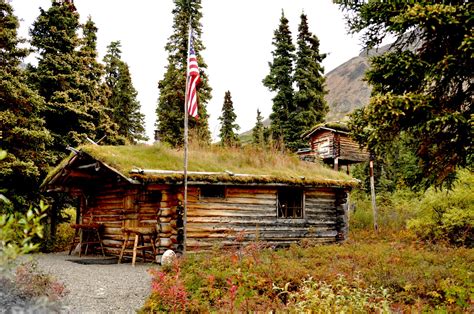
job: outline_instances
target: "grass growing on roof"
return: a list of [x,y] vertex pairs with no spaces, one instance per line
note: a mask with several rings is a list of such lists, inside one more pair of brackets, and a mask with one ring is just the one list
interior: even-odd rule
[[[273,151],[264,151],[253,147],[237,148],[224,148],[216,146],[202,147],[192,146],[189,152],[188,171],[219,172],[229,171],[240,174],[264,175],[269,177],[247,177],[232,177],[228,175],[223,175],[219,177],[214,176],[214,180],[264,183],[276,182],[301,184],[308,183],[319,183],[329,185],[339,184],[344,185],[356,185],[355,181],[342,172],[336,172],[320,164],[303,162],[293,155],[288,155]],[[82,147],[82,150],[97,159],[115,168],[126,175],[134,168],[162,170],[173,170],[178,171],[183,170],[184,150],[175,150],[162,145],[148,146],[144,145],[126,146],[97,146],[89,145]],[[192,175],[189,179],[200,180],[210,180],[202,175]]]

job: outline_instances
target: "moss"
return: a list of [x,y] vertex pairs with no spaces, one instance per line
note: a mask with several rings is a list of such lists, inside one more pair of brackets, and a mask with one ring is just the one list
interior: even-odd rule
[[42,183],[40,187],[40,189],[44,188],[45,185],[52,179],[53,179],[56,174],[68,164],[74,155],[72,152],[69,156],[61,161],[58,165],[50,170],[45,178]]
[[332,121],[334,122],[329,122],[321,123],[315,126],[309,131],[302,135],[303,138],[306,138],[316,130],[319,128],[325,127],[328,128],[333,129],[337,131],[346,132],[350,132],[350,130],[347,124],[343,122],[337,121]]
[[[357,181],[343,173],[334,171],[321,164],[304,162],[300,161],[296,155],[288,155],[273,151],[266,151],[252,147],[238,148],[223,148],[215,146],[199,147],[190,147],[189,155],[188,170],[198,172],[214,172],[223,173],[215,175],[189,174],[189,180],[194,181],[239,183],[246,184],[253,183],[257,184],[274,183],[303,185],[346,186],[355,186]],[[184,162],[184,155],[183,150],[172,149],[163,145],[104,146],[89,145],[80,147],[81,151],[102,162],[116,169],[123,174],[141,181],[170,183],[182,181],[182,175],[158,174],[129,174],[132,169],[148,169],[182,171]],[[251,176],[233,176],[225,173],[226,170],[235,173],[248,174]],[[47,177],[53,178],[54,172]],[[65,165],[64,161],[61,165]]]

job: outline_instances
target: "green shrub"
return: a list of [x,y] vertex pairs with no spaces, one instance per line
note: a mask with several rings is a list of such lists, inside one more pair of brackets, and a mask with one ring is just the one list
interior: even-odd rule
[[289,294],[290,305],[296,312],[303,313],[366,313],[370,312],[383,313],[390,313],[389,305],[390,301],[387,289],[361,286],[360,282],[356,280],[352,284],[348,282],[344,276],[340,275],[333,283],[328,283],[324,281],[316,281],[311,277],[303,281],[298,290]]
[[18,256],[29,253],[38,249],[39,244],[34,242],[35,238],[43,238],[43,228],[41,221],[46,215],[45,213],[48,207],[41,201],[38,208],[31,207],[25,214],[21,213],[5,214],[0,215],[0,270],[11,267],[15,262]]
[[[377,193],[378,225],[383,230],[402,230],[407,228],[421,239],[431,241],[471,247],[474,245],[474,192],[474,174],[468,171],[459,171],[459,178],[451,191],[441,190],[431,188],[424,192],[415,192],[406,188],[391,192]],[[370,196],[359,189],[352,193],[351,197],[355,210],[350,212],[350,230],[371,230],[373,225],[373,217]]]
[[455,245],[460,245],[469,247],[473,247],[474,243],[474,192],[474,174],[467,171],[460,171],[459,176],[459,180],[451,191],[438,191],[434,189],[430,189],[425,193],[420,201],[417,210],[417,217],[408,221],[408,228],[412,230],[420,237],[425,240],[449,243]]
[[[397,230],[404,229],[408,220],[418,216],[417,208],[420,196],[420,193],[414,192],[408,189],[402,189],[394,192],[385,192],[376,194],[376,201],[378,213],[378,226],[383,229],[392,229]],[[373,229],[373,215],[370,195],[367,194],[360,190],[356,190],[351,194],[351,199],[354,205],[354,209],[350,215],[350,228],[358,230],[363,229]]]
[[67,207],[61,211],[61,216],[58,220],[63,222],[57,225],[56,231],[55,235],[53,239],[48,239],[47,243],[43,245],[42,251],[49,252],[60,252],[64,251],[68,249],[73,239],[75,231],[69,224],[76,222],[76,209],[73,207]]

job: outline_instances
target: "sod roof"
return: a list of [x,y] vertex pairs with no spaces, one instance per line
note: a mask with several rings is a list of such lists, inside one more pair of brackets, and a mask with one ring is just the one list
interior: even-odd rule
[[303,138],[307,138],[313,134],[315,132],[320,129],[331,129],[337,132],[341,132],[348,133],[350,130],[348,126],[345,122],[335,121],[331,122],[326,122],[319,124],[315,126],[309,131],[302,135]]
[[[193,147],[189,149],[188,166],[188,178],[190,182],[230,183],[243,184],[282,184],[350,187],[357,185],[357,181],[344,173],[335,171],[321,164],[301,161],[297,156],[284,154],[273,151],[266,151],[250,147],[225,149],[220,147],[211,146],[206,148]],[[80,151],[93,158],[115,169],[126,177],[140,181],[149,182],[175,182],[182,181],[183,177],[182,173],[184,160],[183,150],[175,150],[162,145],[105,146],[88,145],[80,147]],[[49,179],[66,166],[72,155],[49,174]],[[171,172],[161,172],[156,170],[166,170]],[[47,178],[44,184],[49,184]],[[141,171],[146,169],[155,171]]]

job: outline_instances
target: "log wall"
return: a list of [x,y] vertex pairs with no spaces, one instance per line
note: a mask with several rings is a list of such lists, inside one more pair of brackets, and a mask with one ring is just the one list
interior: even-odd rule
[[365,161],[369,160],[369,155],[366,149],[360,149],[359,145],[348,136],[342,134],[339,139],[340,145],[339,144],[340,150],[340,158],[345,160],[356,161]]
[[287,219],[277,218],[277,188],[267,188],[227,187],[226,192],[226,197],[222,199],[214,198],[199,198],[199,187],[190,187],[188,196],[187,235],[187,250],[198,250],[207,249],[215,245],[237,245],[236,238],[240,238],[245,242],[261,240],[276,246],[285,246],[303,239],[308,239],[320,242],[333,242],[345,239],[345,213],[346,191],[324,188],[316,188],[305,190],[304,195],[305,210],[303,219]]
[[[285,219],[277,218],[277,187],[227,187],[225,198],[208,198],[200,197],[200,186],[188,186],[187,237],[187,251],[193,251],[209,249],[214,246],[233,246],[256,240],[268,241],[270,245],[285,246],[303,239],[308,239],[320,242],[333,242],[346,239],[347,223],[345,206],[347,194],[344,189],[322,188],[313,188],[304,190],[304,217],[300,219]],[[107,254],[118,255],[123,242],[122,227],[126,218],[131,215],[138,218],[140,225],[156,225],[158,233],[157,246],[161,255],[166,249],[180,251],[182,243],[178,214],[183,195],[182,188],[168,185],[150,185],[146,187],[132,188],[124,183],[119,185],[110,183],[104,185],[93,194],[88,195],[87,207],[83,213],[83,223],[92,221],[104,224],[103,243]],[[131,255],[131,249],[125,253]]]

